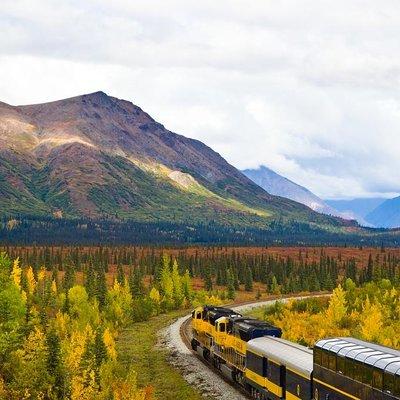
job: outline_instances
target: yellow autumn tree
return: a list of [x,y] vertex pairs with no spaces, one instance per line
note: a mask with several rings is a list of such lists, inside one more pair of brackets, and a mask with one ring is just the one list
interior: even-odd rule
[[363,311],[361,315],[361,333],[364,340],[378,342],[381,335],[382,330],[383,326],[383,322],[382,313],[380,307],[376,304],[371,304],[368,296],[363,307]]
[[116,346],[114,338],[109,328],[106,328],[103,334],[103,341],[105,346],[107,350],[107,353],[111,360],[116,360],[117,356]]
[[99,397],[99,389],[96,380],[95,374],[93,370],[84,370],[82,373],[74,376],[71,381],[71,400],[97,400]]
[[56,284],[55,280],[52,280],[51,286],[51,290],[54,296],[58,295],[57,294],[58,289],[57,288],[57,282]]
[[92,333],[89,332],[89,327],[83,331],[76,330],[72,331],[71,335],[69,340],[64,342],[64,347],[63,351],[65,355],[65,363],[69,370],[79,374],[79,369],[83,355],[85,351],[85,346],[89,338],[91,338]]
[[4,382],[3,378],[0,377],[0,400],[5,400],[9,398],[7,391],[8,393],[8,391]]
[[339,327],[344,318],[347,314],[347,309],[345,292],[340,284],[333,292],[332,296],[330,300],[328,308],[326,312],[326,323],[331,326],[335,326]]
[[150,292],[149,295],[149,296],[151,300],[156,314],[159,314],[160,310],[161,297],[159,291],[158,292],[157,288],[153,287]]
[[16,286],[20,289],[21,289],[21,280],[22,270],[19,264],[19,258],[18,258],[14,260],[11,275],[13,281]]
[[179,273],[178,264],[176,260],[174,260],[171,274],[171,278],[173,285],[173,299],[175,307],[179,308],[182,305],[184,298],[182,287],[181,277]]
[[38,282],[43,282],[46,276],[46,271],[45,267],[42,266],[39,271],[38,274]]
[[27,284],[27,288],[29,296],[32,296],[34,293],[36,286],[36,281],[33,270],[31,266],[30,265],[27,269],[26,274]]
[[47,370],[47,350],[44,333],[39,328],[35,328],[35,330],[29,334],[28,338],[24,342],[23,347],[15,352],[15,358],[13,363],[15,369],[14,376],[16,384],[12,390],[17,394],[18,398],[29,398],[36,399],[45,398],[51,389],[51,378]]

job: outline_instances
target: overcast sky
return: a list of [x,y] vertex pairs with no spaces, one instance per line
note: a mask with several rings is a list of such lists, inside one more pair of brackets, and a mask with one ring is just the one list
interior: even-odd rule
[[379,196],[395,196],[400,190],[400,0],[317,0],[187,1],[82,0],[76,1],[41,0],[34,1],[2,0],[0,11],[0,100],[12,104],[26,104],[48,101],[101,90],[111,95],[134,102],[171,130],[204,141],[238,168],[252,168],[265,165],[307,187],[323,198],[343,198]]

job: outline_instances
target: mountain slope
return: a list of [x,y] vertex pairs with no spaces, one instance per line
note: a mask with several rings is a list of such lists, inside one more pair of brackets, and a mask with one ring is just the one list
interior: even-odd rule
[[262,225],[274,219],[292,219],[329,226],[345,224],[341,220],[320,215],[295,202],[269,194],[228,163],[218,154],[201,142],[170,132],[135,105],[127,101],[108,96],[103,91],[49,103],[25,106],[11,106],[0,102],[0,212],[10,214],[16,213],[73,217],[85,216],[95,218],[128,218],[140,221],[214,222],[227,224]]
[[280,175],[265,166],[262,166],[257,169],[247,169],[242,172],[250,179],[268,192],[273,195],[279,196],[290,199],[303,204],[320,213],[335,215],[339,215],[338,211],[327,205],[324,201],[307,189]]
[[395,198],[386,200],[382,203],[376,208],[366,215],[366,220],[375,226],[380,227],[389,228],[393,228],[400,227],[400,196]]

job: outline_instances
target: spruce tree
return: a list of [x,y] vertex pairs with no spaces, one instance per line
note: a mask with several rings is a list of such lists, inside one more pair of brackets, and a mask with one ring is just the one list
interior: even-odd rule
[[245,286],[245,290],[251,292],[253,289],[253,277],[252,272],[249,266],[248,268],[247,266],[246,271],[244,284]]
[[228,299],[234,300],[235,298],[235,292],[234,275],[231,269],[230,268],[227,272],[227,295]]
[[125,280],[125,276],[123,268],[121,263],[119,263],[117,267],[117,282],[121,285],[123,285]]
[[74,286],[75,282],[75,272],[73,268],[69,262],[65,268],[65,274],[63,280],[63,288],[66,290],[68,290]]
[[97,274],[97,280],[96,297],[99,303],[99,307],[102,308],[104,307],[106,303],[107,289],[107,285],[105,272],[101,267],[100,270]]
[[64,374],[63,372],[61,350],[61,342],[59,337],[55,330],[51,329],[47,333],[46,337],[47,353],[47,370],[54,378],[54,391],[57,399],[63,399],[65,394]]

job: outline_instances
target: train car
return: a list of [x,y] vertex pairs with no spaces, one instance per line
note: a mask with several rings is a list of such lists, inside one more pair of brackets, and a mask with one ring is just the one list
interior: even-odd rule
[[245,370],[246,382],[245,386],[247,390],[253,398],[263,400],[278,400],[282,399],[293,400],[311,400],[313,391],[312,386],[313,356],[312,351],[306,347],[291,342],[280,338],[270,337],[264,337],[251,340],[247,343],[246,364],[246,372]]
[[390,348],[352,338],[345,338],[334,338],[321,340],[317,342],[314,348],[314,400],[359,400],[400,400],[400,352]]
[[400,351],[352,338],[331,338],[318,341],[313,350],[280,338],[282,333],[280,329],[265,322],[239,315],[233,310],[220,307],[198,307],[192,313],[193,348],[227,377],[245,388],[251,397],[260,400],[400,400]]
[[192,344],[192,348],[221,371],[227,377],[243,385],[245,374],[246,350],[248,341],[257,338],[265,336],[272,336],[281,337],[282,331],[278,328],[271,325],[266,322],[251,318],[243,317],[233,310],[221,307],[204,306],[196,308],[192,314],[192,329],[193,335]]
[[198,351],[204,358],[208,358],[214,341],[217,334],[216,327],[216,320],[222,317],[240,317],[241,315],[234,311],[228,308],[212,306],[207,306],[201,307],[201,306],[192,311],[192,328],[193,338],[191,343],[193,350]]

